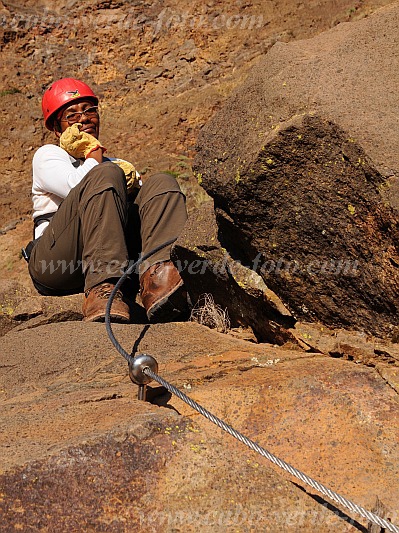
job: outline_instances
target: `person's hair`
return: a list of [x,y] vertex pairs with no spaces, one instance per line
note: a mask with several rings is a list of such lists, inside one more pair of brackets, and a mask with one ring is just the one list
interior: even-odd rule
[[55,132],[57,132],[61,133],[62,131],[61,124],[59,119],[55,117],[53,121],[52,122],[52,127]]

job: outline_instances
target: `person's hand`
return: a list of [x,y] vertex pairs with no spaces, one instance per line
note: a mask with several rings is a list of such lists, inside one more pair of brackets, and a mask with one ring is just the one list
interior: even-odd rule
[[95,137],[81,130],[82,124],[78,123],[75,123],[64,131],[60,137],[60,147],[77,159],[83,158],[87,158],[92,152],[101,149],[101,154],[106,150]]
[[116,159],[111,161],[116,164],[124,171],[126,179],[128,194],[132,193],[134,189],[140,188],[139,178],[137,175],[134,165],[129,162],[120,159]]

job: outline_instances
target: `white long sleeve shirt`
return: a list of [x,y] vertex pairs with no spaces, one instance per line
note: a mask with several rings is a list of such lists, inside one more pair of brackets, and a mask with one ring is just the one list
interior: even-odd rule
[[[91,169],[95,167],[99,163],[93,158],[89,158],[84,161],[78,160],[69,155],[64,149],[52,144],[48,144],[39,148],[34,155],[33,160],[33,182],[32,186],[33,202],[33,218],[45,214],[57,211],[62,200],[67,196],[71,189],[79,183]],[[39,225],[35,231],[35,238],[41,236],[48,223],[48,221]]]
[[[70,190],[78,184],[92,168],[99,164],[94,158],[89,158],[84,161],[75,158],[71,156],[64,150],[58,146],[52,144],[48,144],[39,148],[34,155],[33,160],[33,182],[32,186],[33,202],[33,220],[38,216],[57,211],[62,200],[69,194]],[[48,222],[44,222],[35,229],[35,238],[40,237],[48,225]],[[136,172],[137,178],[140,178],[140,174]],[[106,158],[113,161],[116,158]]]

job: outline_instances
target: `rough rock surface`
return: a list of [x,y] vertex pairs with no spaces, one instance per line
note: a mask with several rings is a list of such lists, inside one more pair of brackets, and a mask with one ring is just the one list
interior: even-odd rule
[[82,295],[75,295],[64,297],[47,297],[39,295],[32,286],[28,286],[12,281],[5,281],[0,283],[0,337],[13,328],[20,329],[27,329],[50,323],[56,323],[68,321],[81,321],[83,317],[82,312]]
[[[126,363],[109,342],[103,325],[71,322],[9,332],[1,340],[1,447],[0,504],[3,531],[31,528],[35,530],[151,531],[251,531],[362,531],[361,519],[346,516],[308,489],[304,493],[277,469],[192,411],[189,407],[170,395],[156,396],[156,386],[152,391],[152,404],[137,402],[136,387],[129,382]],[[384,502],[394,523],[398,521],[399,411],[398,395],[374,369],[315,353],[306,353],[240,341],[192,323],[149,326],[113,326],[118,339],[127,351],[153,353],[160,363],[159,373],[206,407],[280,457],[362,505],[371,508],[377,495]]]
[[387,201],[388,182],[383,161],[396,173],[398,130],[392,126],[398,104],[393,91],[398,69],[390,76],[392,66],[397,64],[399,53],[396,27],[399,16],[398,4],[381,10],[366,20],[336,28],[311,40],[273,47],[246,82],[202,131],[198,144],[197,173],[206,190],[214,199],[225,247],[239,251],[240,257],[258,269],[267,284],[299,319],[316,320],[335,326],[353,327],[378,334],[389,334],[398,321],[398,213]]

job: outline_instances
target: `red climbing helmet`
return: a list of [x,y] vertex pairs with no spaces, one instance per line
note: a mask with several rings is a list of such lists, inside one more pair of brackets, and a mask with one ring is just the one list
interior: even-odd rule
[[45,92],[42,99],[42,109],[46,128],[52,131],[53,129],[54,114],[62,107],[66,104],[76,99],[87,98],[94,101],[96,106],[98,103],[98,98],[87,84],[79,80],[72,78],[62,78],[51,85]]

